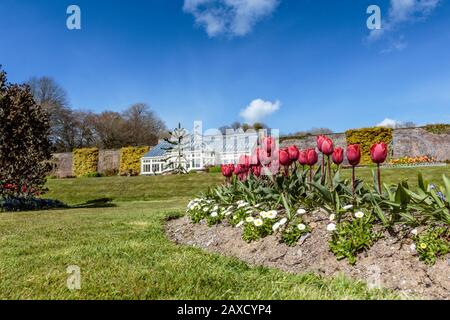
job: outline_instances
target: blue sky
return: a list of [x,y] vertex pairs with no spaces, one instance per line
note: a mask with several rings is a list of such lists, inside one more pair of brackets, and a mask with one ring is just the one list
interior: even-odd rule
[[[108,109],[119,111],[136,102],[147,102],[171,128],[181,121],[189,127],[194,120],[203,120],[205,128],[217,127],[238,120],[259,119],[284,133],[299,131],[315,127],[328,127],[336,131],[374,125],[386,118],[402,121],[413,121],[419,124],[450,121],[450,0],[348,0],[340,1],[318,0],[133,0],[124,1],[104,0],[1,0],[0,5],[0,63],[8,73],[10,81],[23,82],[33,76],[51,76],[67,90],[72,108],[99,112]],[[367,7],[372,4],[379,5],[382,11],[382,32],[371,32],[366,28]],[[66,25],[66,8],[74,3],[81,8],[81,30],[67,30]]]

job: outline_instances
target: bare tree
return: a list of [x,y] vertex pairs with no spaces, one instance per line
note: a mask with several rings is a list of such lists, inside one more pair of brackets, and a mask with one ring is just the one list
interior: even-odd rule
[[76,147],[75,139],[75,134],[76,130],[72,111],[68,106],[68,102],[67,95],[64,89],[55,82],[52,78],[46,77],[35,78],[35,77],[30,79],[27,83],[36,103],[41,106],[44,111],[49,115],[50,123],[50,140],[55,150],[60,152],[69,151]]
[[126,125],[125,121],[119,113],[110,111],[106,111],[92,117],[92,124],[95,134],[97,142],[97,147],[107,149],[119,148],[125,145],[126,137]]
[[162,133],[166,128],[164,124],[150,108],[147,104],[142,103],[138,103],[131,106],[123,113],[123,117],[126,122],[127,142],[128,144],[133,146],[146,145],[156,145]]

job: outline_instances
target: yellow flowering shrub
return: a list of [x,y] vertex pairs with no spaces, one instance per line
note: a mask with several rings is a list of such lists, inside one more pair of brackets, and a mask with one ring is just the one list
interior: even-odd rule
[[96,148],[82,148],[80,149],[75,149],[73,153],[73,172],[75,176],[79,177],[88,176],[86,175],[97,173],[98,169],[99,154],[99,150]]
[[361,148],[361,164],[368,164],[372,163],[370,153],[370,148],[374,143],[383,142],[390,146],[393,140],[393,131],[391,128],[379,127],[375,127],[373,128],[369,128],[355,129],[346,131],[346,135],[347,145],[354,144],[359,144]]
[[120,175],[140,175],[141,164],[140,159],[151,149],[147,146],[143,146],[141,147],[126,147],[121,149],[120,160],[120,166],[119,171]]

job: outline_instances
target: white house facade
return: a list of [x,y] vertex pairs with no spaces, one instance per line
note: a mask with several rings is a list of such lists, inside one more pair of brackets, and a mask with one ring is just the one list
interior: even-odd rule
[[[212,134],[204,134],[196,133],[187,135],[181,145],[175,150],[174,146],[166,141],[161,141],[145,155],[141,160],[141,175],[153,175],[169,173],[174,169],[173,163],[179,160],[186,171],[198,171],[203,170],[208,167],[223,164],[237,164],[240,156],[244,154],[250,155],[256,146],[258,141],[258,133],[254,132],[233,131],[224,135],[220,133]],[[178,153],[181,149],[182,157],[178,157]]]

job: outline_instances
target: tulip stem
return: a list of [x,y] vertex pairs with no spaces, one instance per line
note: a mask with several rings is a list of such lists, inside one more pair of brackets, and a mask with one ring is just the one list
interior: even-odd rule
[[382,193],[381,184],[381,174],[380,163],[377,164],[377,168],[378,184],[378,190],[380,194]]
[[326,174],[325,167],[325,156],[323,152],[322,153],[322,169],[321,167],[322,175],[322,182],[325,182],[325,177],[326,179],[325,174]]
[[328,172],[329,184],[330,190],[333,186],[331,171],[331,163],[330,156],[328,156]]
[[354,199],[355,197],[355,187],[356,181],[355,170],[355,166],[352,166],[352,194]]
[[312,184],[311,186],[312,182],[313,174],[312,169],[313,171],[312,166],[310,166],[310,173],[309,171],[310,175],[310,180],[309,178],[310,182],[310,188],[312,188]]

